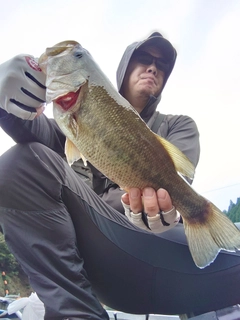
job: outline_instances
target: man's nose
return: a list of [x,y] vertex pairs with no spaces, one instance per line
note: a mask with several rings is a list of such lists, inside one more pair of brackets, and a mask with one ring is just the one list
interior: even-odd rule
[[147,71],[147,72],[152,73],[156,76],[157,74],[157,68],[154,61],[151,63],[152,64],[148,66]]

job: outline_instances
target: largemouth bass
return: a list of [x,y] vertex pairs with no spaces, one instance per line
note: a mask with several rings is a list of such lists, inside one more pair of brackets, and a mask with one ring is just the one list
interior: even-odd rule
[[173,204],[182,216],[186,235],[193,260],[198,267],[204,268],[214,261],[220,250],[235,251],[240,249],[240,232],[236,227],[216,206],[194,191],[191,187],[178,173],[193,179],[194,167],[181,151],[164,139],[154,134],[143,121],[133,107],[117,92],[93,59],[87,50],[75,41],[64,41],[46,50],[39,60],[40,66],[47,76],[46,84],[47,88],[47,102],[53,102],[53,113],[56,121],[67,138],[65,149],[68,160],[71,163],[81,157],[88,161],[110,179],[127,191],[132,187],[144,188],[151,187],[155,189],[163,188],[167,190],[172,200]]

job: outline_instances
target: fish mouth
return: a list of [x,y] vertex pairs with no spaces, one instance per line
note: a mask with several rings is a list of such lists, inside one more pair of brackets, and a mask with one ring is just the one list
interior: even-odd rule
[[67,94],[56,99],[53,101],[57,104],[60,105],[63,110],[67,111],[73,107],[76,103],[78,99],[81,90],[81,86],[76,92],[68,92]]

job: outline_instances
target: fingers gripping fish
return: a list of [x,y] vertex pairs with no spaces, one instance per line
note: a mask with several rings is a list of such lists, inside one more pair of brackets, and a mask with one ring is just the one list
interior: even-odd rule
[[164,139],[154,134],[147,126],[134,109],[115,89],[97,65],[87,50],[75,41],[65,41],[47,49],[39,60],[40,66],[47,76],[47,102],[53,102],[53,108],[54,118],[67,138],[65,150],[69,164],[82,157],[86,161],[90,161],[93,165],[110,179],[127,191],[132,187],[144,188],[151,187],[155,189],[163,188],[167,190],[171,197],[173,204],[182,216],[186,235],[193,260],[198,267],[204,268],[214,261],[220,250],[235,251],[240,249],[240,232],[235,226],[216,206],[194,191],[191,187],[178,173],[193,179],[194,167],[181,151]]

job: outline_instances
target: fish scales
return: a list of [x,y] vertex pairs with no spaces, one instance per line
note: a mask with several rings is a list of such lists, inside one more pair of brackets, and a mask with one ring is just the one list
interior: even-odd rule
[[[142,189],[146,187],[152,187],[156,190],[161,187],[166,188],[173,199],[174,205],[185,215],[189,214],[187,208],[193,206],[197,207],[195,199],[193,189],[187,188],[183,194],[181,189],[185,184],[175,171],[173,162],[164,148],[160,145],[157,139],[139,117],[131,117],[132,110],[124,108],[111,98],[103,87],[98,86],[93,86],[89,91],[89,93],[74,116],[77,120],[79,131],[79,136],[72,135],[72,139],[74,143],[79,149],[86,159],[91,159],[91,163],[112,180],[117,181],[120,186],[125,189],[136,187]],[[194,211],[194,214],[198,216],[203,204],[200,204],[199,209]],[[66,131],[67,135],[69,130],[69,124],[66,124]],[[130,119],[123,124],[122,119]],[[155,169],[161,166],[161,172]],[[179,201],[183,196],[185,201]],[[184,203],[189,203],[186,209]],[[100,108],[101,114],[96,113]],[[69,117],[70,121],[74,118]]]
[[[89,93],[74,117],[78,119],[77,121],[79,128],[79,137],[72,138],[74,143],[79,149],[86,159],[91,159],[91,163],[112,180],[117,181],[125,190],[135,186],[142,189],[147,186],[152,186],[155,190],[164,185],[164,175],[155,169],[160,165],[166,173],[170,173],[165,176],[174,175],[174,165],[165,165],[171,159],[165,149],[159,147],[159,141],[151,133],[142,120],[138,117],[131,117],[131,111],[119,105],[109,96],[104,88],[94,86],[89,91]],[[122,119],[130,119],[123,124]],[[101,115],[96,111],[101,110]],[[67,131],[69,126],[67,123]]]
[[39,59],[40,66],[47,75],[47,95],[49,102],[53,101],[54,117],[67,138],[66,149],[67,157],[77,160],[81,156],[87,160],[110,179],[126,190],[132,187],[137,187],[141,189],[148,187],[152,187],[156,190],[161,187],[167,190],[175,207],[182,215],[186,235],[193,260],[198,267],[203,268],[213,262],[221,249],[235,251],[240,248],[240,232],[236,227],[216,206],[194,191],[188,183],[179,175],[177,171],[191,178],[194,172],[193,166],[186,157],[179,150],[164,139],[156,135],[150,130],[137,113],[124,98],[120,96],[102,72],[89,53],[75,41],[66,41],[47,49],[45,53]]

